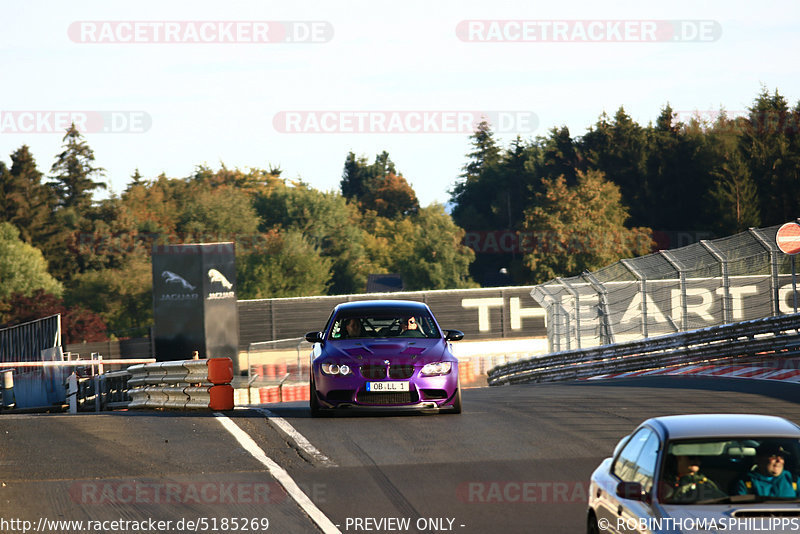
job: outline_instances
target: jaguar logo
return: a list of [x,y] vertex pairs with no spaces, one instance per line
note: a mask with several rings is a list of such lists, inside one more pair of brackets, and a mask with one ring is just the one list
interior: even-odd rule
[[232,289],[233,285],[221,272],[215,269],[211,269],[208,271],[208,275],[210,282],[214,283],[215,282],[219,283],[226,289]]
[[170,271],[166,270],[162,272],[162,277],[167,284],[177,284],[181,285],[185,289],[194,291],[195,287],[188,282],[182,277]]

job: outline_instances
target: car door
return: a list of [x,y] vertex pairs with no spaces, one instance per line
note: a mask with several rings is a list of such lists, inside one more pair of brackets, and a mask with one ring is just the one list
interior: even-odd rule
[[[623,482],[637,482],[641,484],[644,492],[648,493],[652,491],[659,447],[659,438],[651,429],[645,427],[637,431],[615,459],[611,467],[612,480],[616,483]],[[624,498],[617,495],[614,486],[609,492],[604,502],[602,514],[598,508],[598,520],[602,515],[607,521],[603,523],[608,525],[609,531],[623,533],[644,533],[650,530],[641,529],[642,523],[641,519],[648,519],[651,515],[651,506],[646,502],[641,500]]]

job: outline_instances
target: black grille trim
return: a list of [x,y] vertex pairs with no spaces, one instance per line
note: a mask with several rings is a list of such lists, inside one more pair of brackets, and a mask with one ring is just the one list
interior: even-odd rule
[[387,376],[387,370],[385,365],[362,365],[360,368],[361,375],[365,378],[370,379],[385,379]]
[[394,365],[389,367],[389,377],[393,379],[406,379],[411,378],[414,372],[414,365]]
[[383,405],[416,404],[419,400],[419,396],[416,391],[402,392],[372,392],[360,391],[357,396],[357,400],[360,404]]

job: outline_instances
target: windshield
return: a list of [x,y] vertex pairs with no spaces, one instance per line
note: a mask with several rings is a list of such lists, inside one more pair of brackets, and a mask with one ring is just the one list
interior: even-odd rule
[[351,315],[339,316],[335,319],[328,338],[332,340],[348,339],[371,338],[403,337],[412,338],[436,338],[440,336],[432,317],[426,314],[410,315],[400,315],[370,314],[368,315]]
[[705,504],[715,502],[735,502],[773,500],[798,500],[798,459],[800,455],[800,441],[796,439],[754,437],[743,438],[673,441],[668,443],[664,457],[659,486],[659,500],[664,503],[679,504]]

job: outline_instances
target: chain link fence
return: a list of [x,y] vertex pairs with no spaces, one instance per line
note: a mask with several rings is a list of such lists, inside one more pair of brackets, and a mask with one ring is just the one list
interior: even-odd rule
[[776,243],[777,226],[759,229],[754,229],[732,236],[698,243],[677,249],[661,251],[633,259],[625,259],[599,270],[568,278],[559,278],[534,287],[530,295],[546,310],[549,351],[554,352],[622,342],[748,320],[797,312],[797,295],[792,280],[791,257],[780,251]]

